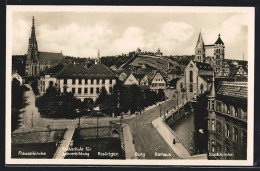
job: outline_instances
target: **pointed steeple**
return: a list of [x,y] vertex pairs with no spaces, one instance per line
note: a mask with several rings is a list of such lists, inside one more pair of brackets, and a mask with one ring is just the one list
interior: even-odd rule
[[215,87],[214,83],[215,85],[215,75],[213,70],[213,76],[211,89],[210,94],[208,97],[211,98],[215,98],[216,96]]
[[198,48],[203,47],[204,47],[204,42],[202,37],[201,30],[199,34],[199,35],[196,46],[197,48],[200,47]]
[[32,24],[31,31],[31,35],[29,39],[29,42],[27,56],[27,63],[34,63],[36,62],[37,64],[38,58],[38,49],[36,37],[35,30],[35,21],[33,16],[32,19]]
[[215,44],[219,44],[224,45],[224,43],[221,38],[220,33],[219,33],[217,41],[216,40]]

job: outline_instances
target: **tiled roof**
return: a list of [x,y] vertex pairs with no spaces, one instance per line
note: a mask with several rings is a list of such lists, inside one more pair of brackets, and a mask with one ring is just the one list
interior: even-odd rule
[[199,70],[202,70],[213,71],[213,69],[210,64],[206,63],[199,62],[193,61],[195,65],[196,65]]
[[65,78],[84,77],[86,75],[87,69],[88,68],[86,68],[81,64],[69,64],[61,70],[57,75],[58,78]]
[[92,65],[87,71],[87,77],[100,78],[116,78],[117,76],[109,69],[104,65],[102,64],[94,64],[96,65]]
[[57,65],[53,66],[43,73],[46,74],[56,74],[60,72],[65,66],[64,64],[60,63]]
[[60,63],[63,58],[63,57],[62,53],[45,52],[39,52],[39,62],[43,64],[45,62],[47,64],[51,63],[49,64],[52,65]]
[[220,33],[217,40],[215,43],[216,44],[222,44],[223,45],[224,44],[220,37]]
[[213,79],[212,75],[200,75],[200,77],[202,77],[205,81],[210,82],[212,82],[212,77]]
[[220,87],[217,93],[219,95],[231,97],[241,98],[242,99],[247,99],[247,95],[248,89],[247,82],[227,82],[223,81],[225,82],[221,82]]

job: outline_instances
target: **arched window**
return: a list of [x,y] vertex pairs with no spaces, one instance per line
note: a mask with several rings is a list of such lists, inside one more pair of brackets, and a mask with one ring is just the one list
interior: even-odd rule
[[37,66],[35,66],[34,74],[36,75],[37,73]]
[[193,93],[193,85],[191,83],[189,87],[191,93],[192,91]]
[[193,73],[194,72],[190,71],[190,82],[193,82]]
[[203,84],[200,85],[200,90],[203,91]]

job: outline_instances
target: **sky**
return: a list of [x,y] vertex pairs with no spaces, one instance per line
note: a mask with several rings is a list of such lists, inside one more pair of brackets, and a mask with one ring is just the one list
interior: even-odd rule
[[[245,61],[248,57],[248,17],[247,13],[237,12],[217,12],[213,13],[199,12],[141,12],[109,12],[105,11],[93,12],[70,12],[40,12],[24,11],[13,13],[12,22],[12,51],[13,55],[26,54],[27,52],[32,23],[32,16],[35,16],[35,24],[38,47],[38,51],[57,52],[62,52],[63,54],[78,57],[86,57],[97,58],[98,54],[98,49],[100,49],[100,56],[106,56],[127,54],[131,51],[135,51],[139,47],[143,51],[147,51],[156,52],[158,48],[166,55],[191,55],[195,53],[195,48],[200,30],[205,44],[214,44],[220,34],[222,39],[225,44],[225,59],[243,59],[243,52]],[[213,55],[213,50],[208,50],[206,55]]]

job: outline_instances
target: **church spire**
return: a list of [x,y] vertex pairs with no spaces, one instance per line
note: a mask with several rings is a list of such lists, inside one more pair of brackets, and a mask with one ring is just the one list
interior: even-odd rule
[[204,62],[205,55],[205,51],[204,42],[203,40],[201,30],[199,34],[199,35],[195,49],[195,56],[194,61],[200,62]]

